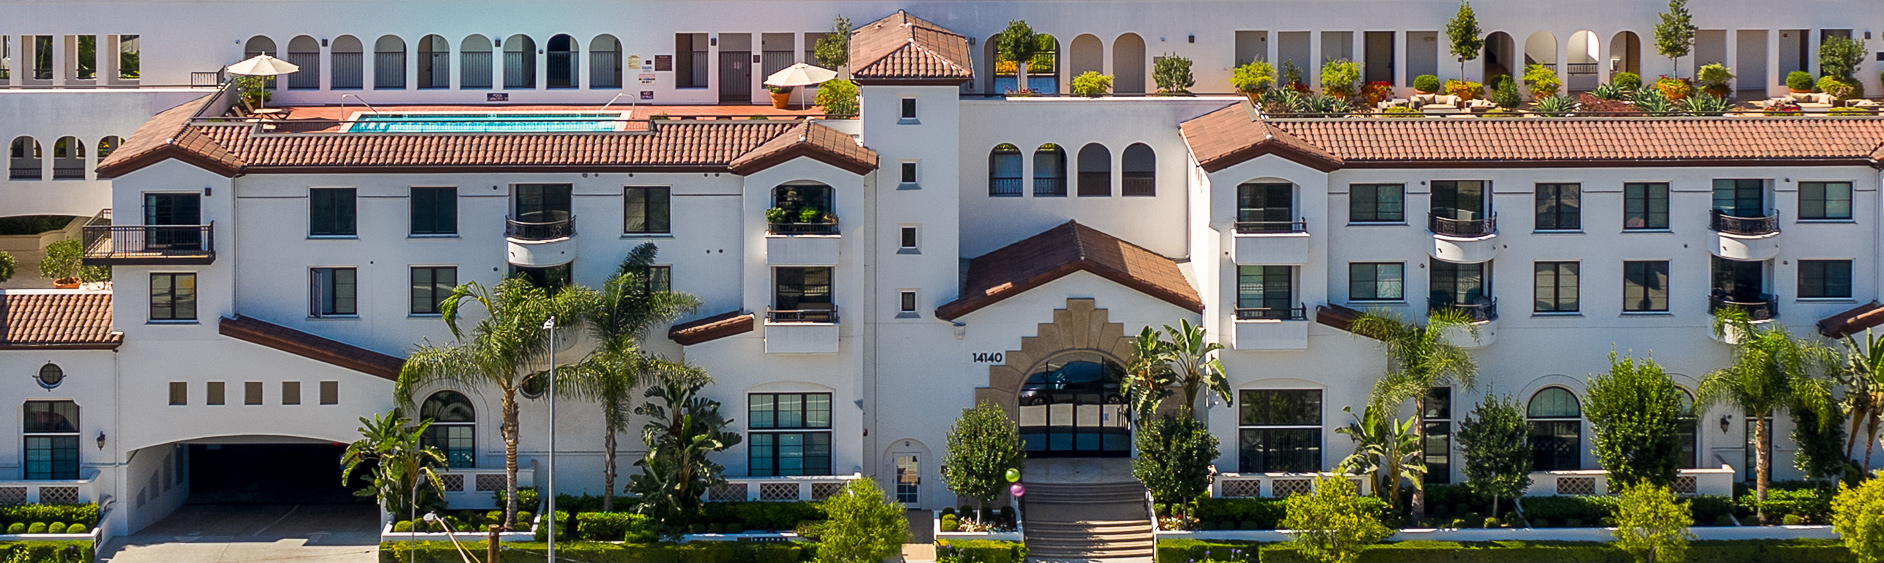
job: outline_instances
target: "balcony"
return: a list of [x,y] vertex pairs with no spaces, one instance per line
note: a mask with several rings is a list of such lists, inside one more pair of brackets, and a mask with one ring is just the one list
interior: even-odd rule
[[1291,221],[1238,221],[1234,224],[1235,234],[1235,260],[1237,264],[1307,264],[1309,252],[1309,237],[1304,220]]
[[1717,241],[1712,254],[1727,259],[1760,261],[1772,259],[1778,255],[1781,246],[1777,238],[1779,231],[1779,216],[1777,212],[1765,217],[1739,217],[1726,214],[1718,210],[1710,210],[1710,228],[1717,233]]
[[506,217],[507,260],[512,265],[522,267],[547,267],[564,265],[573,261],[575,257],[574,228],[574,215],[566,219],[546,222],[522,222],[510,217]]
[[1494,259],[1500,246],[1496,239],[1497,226],[1495,214],[1479,219],[1453,219],[1429,212],[1429,231],[1433,236],[1432,257],[1442,260],[1457,263],[1481,263]]
[[766,353],[783,354],[801,354],[834,353],[839,352],[839,316],[835,304],[823,308],[792,310],[771,310],[767,312],[763,334]]
[[1235,308],[1234,337],[1233,348],[1240,350],[1301,350],[1307,348],[1308,325],[1305,305],[1299,305],[1292,308]]
[[1477,337],[1463,331],[1446,335],[1450,342],[1465,348],[1481,348],[1495,343],[1498,316],[1497,301],[1494,297],[1474,303],[1458,303],[1429,299],[1429,312],[1454,311],[1463,315],[1471,322],[1477,326]]
[[837,221],[802,223],[769,223],[766,239],[766,257],[768,265],[781,266],[834,266],[838,264],[840,256],[841,237]]
[[116,226],[111,224],[111,210],[107,209],[92,218],[82,229],[81,240],[84,250],[81,260],[87,266],[130,265],[206,265],[214,262],[213,223],[201,225],[134,225]]
[[850,481],[863,478],[861,474],[852,475],[727,478],[724,484],[711,487],[704,495],[706,501],[712,502],[773,501],[788,501],[812,502],[825,500],[841,491]]
[[[1763,324],[1774,320],[1777,315],[1777,299],[1771,294],[1760,294],[1754,300],[1737,300],[1721,292],[1709,296],[1709,313],[1713,314],[1725,309],[1736,308],[1745,312],[1749,320],[1755,324]],[[1707,328],[1710,337],[1727,344],[1738,344],[1744,336],[1730,326],[1726,326],[1717,331],[1711,324]]]

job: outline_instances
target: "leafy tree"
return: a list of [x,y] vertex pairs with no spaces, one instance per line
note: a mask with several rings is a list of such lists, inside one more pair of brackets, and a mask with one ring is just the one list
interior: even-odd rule
[[[413,394],[424,386],[443,383],[479,390],[494,389],[501,395],[500,433],[505,446],[506,494],[504,523],[507,528],[514,526],[517,509],[517,453],[519,434],[517,392],[532,372],[532,367],[550,354],[556,346],[542,326],[552,318],[566,331],[577,330],[586,322],[585,312],[595,309],[596,292],[580,287],[562,288],[553,295],[520,277],[504,280],[491,289],[472,281],[457,287],[441,304],[441,314],[456,341],[450,345],[421,344],[407,359],[396,382],[396,396],[407,412],[417,412]],[[475,302],[487,312],[467,333],[461,325],[465,304]]]
[[41,277],[53,280],[77,279],[82,282],[96,282],[110,280],[110,267],[83,265],[82,260],[84,249],[80,241],[67,239],[49,244],[45,250],[45,256],[38,265]]
[[1195,408],[1198,394],[1206,388],[1214,392],[1227,404],[1232,403],[1232,393],[1217,353],[1224,348],[1220,343],[1206,342],[1206,330],[1200,325],[1193,325],[1182,318],[1178,327],[1164,325],[1164,330],[1169,361],[1175,378],[1183,393],[1185,407]]
[[1613,532],[1616,548],[1632,555],[1637,563],[1658,563],[1683,561],[1688,550],[1688,543],[1694,536],[1688,531],[1694,522],[1688,502],[1679,502],[1670,488],[1645,482],[1639,482],[1622,489],[1615,513],[1616,527]]
[[733,421],[720,415],[719,402],[697,395],[710,380],[703,370],[689,366],[685,369],[660,373],[658,379],[643,395],[650,400],[634,410],[635,414],[650,417],[643,429],[643,440],[648,449],[643,459],[636,463],[644,472],[630,477],[629,489],[642,498],[636,511],[657,518],[672,531],[685,524],[687,517],[697,511],[702,493],[711,487],[725,483],[724,468],[710,459],[709,454],[726,450],[740,443],[741,435],[730,429]]
[[1831,524],[1844,545],[1854,556],[1858,563],[1878,563],[1884,560],[1884,473],[1879,473],[1852,488],[1841,482],[1832,503]]
[[1668,12],[1659,14],[1660,21],[1657,25],[1654,34],[1658,53],[1671,59],[1671,74],[1678,74],[1678,60],[1691,52],[1697,28],[1693,23],[1691,14],[1686,7],[1687,0],[1669,0]]
[[[1460,311],[1447,310],[1430,314],[1424,327],[1406,321],[1397,315],[1370,311],[1354,321],[1349,329],[1352,333],[1380,340],[1386,357],[1386,372],[1373,388],[1370,403],[1394,406],[1413,400],[1416,422],[1413,435],[1423,445],[1427,398],[1432,388],[1449,385],[1466,388],[1474,388],[1478,371],[1475,361],[1467,351],[1450,341],[1450,334],[1462,332],[1477,339],[1477,326]],[[1410,507],[1413,518],[1424,517],[1424,488],[1415,488]]]
[[1865,58],[1867,50],[1863,41],[1858,39],[1834,36],[1826,38],[1822,43],[1819,50],[1820,72],[1822,76],[1835,76],[1848,83],[1857,83],[1855,71]]
[[1462,421],[1457,436],[1464,460],[1468,486],[1474,493],[1494,499],[1491,512],[1496,513],[1500,499],[1519,497],[1531,484],[1530,475],[1534,461],[1528,442],[1528,427],[1523,406],[1513,397],[1507,396],[1489,396],[1475,407]]
[[1461,69],[1460,80],[1465,80],[1465,61],[1477,58],[1484,45],[1484,40],[1474,12],[1468,2],[1462,2],[1455,16],[1447,23],[1446,30],[1449,42],[1450,53],[1458,59]]
[[413,519],[419,505],[440,505],[445,488],[435,469],[446,465],[445,456],[435,448],[423,445],[422,438],[431,421],[411,423],[398,409],[372,418],[360,417],[359,439],[348,445],[342,456],[343,470],[341,478],[343,485],[349,482],[355,471],[365,466],[371,471],[372,487],[355,492],[357,496],[377,498],[381,506],[394,516],[404,514],[408,520]]
[[17,259],[8,253],[4,252],[0,252],[0,282],[5,282],[12,278],[16,273]]
[[1424,450],[1412,429],[1417,419],[1410,418],[1403,422],[1396,420],[1392,412],[1394,407],[1376,404],[1365,407],[1363,415],[1354,415],[1349,407],[1343,408],[1354,419],[1347,427],[1336,429],[1337,433],[1345,434],[1355,441],[1355,452],[1339,463],[1341,471],[1358,475],[1374,473],[1375,490],[1391,506],[1397,506],[1400,498],[1400,482],[1403,478],[1411,481],[1416,490],[1423,490],[1423,479],[1428,470],[1424,460]]
[[[1844,413],[1838,408],[1827,409],[1824,413],[1795,405],[1787,409],[1794,425],[1790,437],[1797,448],[1794,453],[1794,465],[1809,479],[1841,479],[1854,482],[1863,477],[1863,469],[1849,458],[1844,447],[1846,440],[1844,425]],[[1821,421],[1821,416],[1828,420]]]
[[1168,416],[1152,419],[1135,437],[1138,455],[1132,462],[1134,476],[1147,487],[1156,502],[1184,506],[1208,492],[1211,478],[1211,464],[1219,455],[1219,441],[1187,407],[1182,407],[1176,417]]
[[669,322],[699,307],[700,301],[694,296],[657,286],[652,269],[657,253],[656,245],[644,243],[633,248],[620,266],[616,275],[605,282],[599,299],[592,303],[594,308],[584,314],[591,319],[588,331],[597,344],[594,350],[577,365],[571,366],[572,384],[561,387],[574,395],[598,402],[602,408],[604,435],[604,471],[603,511],[612,513],[617,471],[617,435],[628,431],[636,388],[645,377],[655,373],[685,370],[683,366],[648,353],[642,348],[648,332],[654,325]]
[[1012,61],[1016,63],[1017,89],[1021,91],[1028,91],[1027,71],[1030,63],[1041,50],[1040,38],[1024,20],[1012,20],[998,36],[996,47],[998,62]]
[[1192,61],[1188,58],[1172,54],[1168,54],[1155,60],[1153,72],[1154,82],[1161,93],[1184,95],[1189,93],[1188,87],[1194,86],[1195,82],[1192,71]]
[[1020,442],[1017,425],[997,406],[985,401],[970,409],[965,409],[947,433],[947,450],[942,472],[946,485],[957,494],[977,499],[984,506],[988,506],[1007,484],[1005,476],[1008,469],[1019,469],[1024,455]]
[[1681,392],[1662,368],[1651,359],[1620,357],[1611,351],[1609,373],[1593,376],[1589,381],[1585,412],[1594,429],[1593,441],[1596,458],[1615,483],[1645,482],[1657,486],[1670,486],[1677,475],[1680,462],[1677,423],[1681,415]]
[[815,102],[827,115],[855,116],[859,113],[858,101],[859,91],[856,83],[848,80],[837,79],[822,83],[819,87]]
[[1281,527],[1295,532],[1290,538],[1290,545],[1311,559],[1325,563],[1352,563],[1357,560],[1362,549],[1391,535],[1392,531],[1381,523],[1377,510],[1362,501],[1352,483],[1344,477],[1315,478],[1313,493],[1291,496],[1286,501],[1286,514]]
[[899,554],[908,531],[908,523],[901,505],[887,501],[883,492],[872,479],[852,479],[843,490],[820,503],[829,520],[820,526],[819,547],[815,561],[819,563],[877,563]]
[[[1826,380],[1816,376],[1829,361],[1829,351],[1814,343],[1793,337],[1781,326],[1755,327],[1744,310],[1724,307],[1715,317],[1714,331],[1725,340],[1733,340],[1732,362],[1728,367],[1705,374],[1698,388],[1696,412],[1702,412],[1707,405],[1728,404],[1754,416],[1755,480],[1757,499],[1765,502],[1770,481],[1771,420],[1774,410],[1788,407],[1810,409],[1824,414],[1834,407],[1831,390]],[[1765,519],[1762,507],[1757,513],[1761,521]],[[1820,417],[1821,424],[1829,421],[1830,417]]]
[[1147,326],[1133,339],[1133,355],[1121,384],[1140,426],[1148,424],[1154,419],[1158,406],[1175,392],[1176,376],[1171,366],[1171,345],[1161,338],[1156,330]]
[[814,55],[819,65],[831,69],[836,69],[848,65],[851,29],[851,22],[846,17],[836,16],[832,32],[818,39],[814,47]]
[[1274,86],[1277,78],[1275,67],[1266,61],[1257,60],[1233,69],[1232,84],[1236,91],[1249,95],[1260,94]]

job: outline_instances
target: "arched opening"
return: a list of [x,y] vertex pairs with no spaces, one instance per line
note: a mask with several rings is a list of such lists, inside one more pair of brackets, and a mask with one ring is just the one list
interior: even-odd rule
[[311,36],[301,35],[293,38],[288,45],[285,60],[297,66],[300,70],[288,76],[288,88],[296,90],[317,90],[320,86],[321,60],[319,42]]
[[504,52],[503,68],[505,89],[534,89],[536,85],[536,44],[529,36],[518,34],[503,40],[502,45]]
[[[1524,63],[1526,67],[1533,64],[1541,65],[1545,68],[1561,74],[1562,70],[1557,65],[1558,44],[1554,35],[1545,31],[1533,32],[1527,39],[1524,48]],[[1514,69],[1514,79],[1522,79],[1523,69]]]
[[460,89],[490,89],[493,83],[493,67],[492,44],[490,39],[481,35],[470,35],[460,42]]
[[[276,45],[271,38],[257,35],[244,42],[244,59],[263,55],[276,56],[280,55]],[[276,84],[275,77],[266,77],[265,87],[273,89]]]
[[1494,86],[1497,76],[1509,76],[1514,72],[1512,68],[1516,61],[1515,44],[1511,36],[1504,32],[1500,31],[1489,34],[1485,40],[1482,58],[1483,70],[1483,84],[1488,87]]
[[1535,471],[1571,470],[1581,469],[1581,418],[1580,404],[1574,393],[1562,387],[1547,387],[1534,394],[1528,402],[1527,412],[1530,428],[1529,440],[1533,451]]
[[1003,143],[993,148],[990,153],[989,172],[989,196],[1017,197],[1022,195],[1023,169],[1023,157],[1019,148],[1012,144]]
[[1067,194],[1066,154],[1062,147],[1054,143],[1046,143],[1037,148],[1034,154],[1034,197],[1061,197]]
[[589,51],[590,65],[589,86],[594,89],[621,88],[623,75],[623,63],[621,55],[621,45],[618,39],[607,33],[592,39]]
[[1097,37],[1090,34],[1083,34],[1076,37],[1071,43],[1068,76],[1076,77],[1086,72],[1093,72],[1104,73],[1103,62],[1103,45]]
[[1640,75],[1641,42],[1640,37],[1632,31],[1622,31],[1613,36],[1610,45],[1608,65],[1608,70],[1611,76],[1624,72]]
[[1105,146],[1097,143],[1091,143],[1081,148],[1078,155],[1078,195],[1084,197],[1109,197],[1112,193],[1111,154]]
[[1120,385],[1124,370],[1117,361],[1099,353],[1088,351],[1070,351],[1055,356],[1033,368],[1024,380],[1018,392],[1020,437],[1029,457],[1124,457],[1130,454],[1129,407],[1125,404]]
[[549,88],[579,88],[578,68],[580,47],[572,37],[566,34],[559,34],[550,38],[547,44],[547,79]]
[[994,78],[995,92],[1020,92],[1024,90],[1045,94],[1059,93],[1059,41],[1050,34],[1041,33],[1036,35],[1037,52],[1026,64],[1026,84],[1021,83],[1019,74],[1020,66],[1018,61],[1007,60],[997,47],[1001,39],[998,34],[990,39],[989,50],[993,60],[992,67],[996,70]]
[[80,410],[74,401],[26,401],[23,406],[22,434],[24,450],[24,478],[28,480],[70,480],[79,478],[80,454]]
[[23,136],[15,139],[10,143],[9,180],[39,180],[43,179],[41,146],[33,137]]
[[1569,41],[1564,81],[1565,87],[1570,91],[1580,92],[1593,89],[1599,80],[1601,53],[1600,40],[1593,31],[1581,30],[1572,34]]
[[471,468],[476,466],[475,408],[465,395],[455,391],[446,390],[433,393],[423,403],[420,410],[420,419],[432,421],[422,437],[423,446],[437,448],[444,455],[450,468]]
[[1121,196],[1156,196],[1156,161],[1155,152],[1149,146],[1142,143],[1134,143],[1126,148],[1122,155]]
[[998,33],[988,37],[981,43],[984,54],[984,69],[993,69],[993,72],[986,74],[987,77],[983,83],[983,94],[994,94],[1001,93],[999,72],[1003,66],[997,61],[1000,57],[998,48],[1000,36]]
[[344,89],[362,89],[364,68],[363,55],[363,45],[359,39],[349,35],[344,35],[334,39],[331,43],[330,61],[332,68],[330,87],[337,90]]
[[1676,430],[1679,453],[1678,458],[1678,469],[1693,469],[1699,467],[1699,436],[1698,429],[1699,413],[1696,411],[1694,397],[1687,389],[1678,388],[1678,417],[1676,423]]
[[450,87],[450,67],[451,55],[448,41],[440,35],[426,35],[419,40],[417,47],[417,87],[421,89],[444,89]]
[[774,187],[772,210],[767,212],[772,232],[778,234],[831,234],[836,232],[837,220],[835,213],[835,193],[832,187],[819,183],[795,183]]
[[1114,92],[1118,94],[1142,94],[1146,92],[1146,48],[1144,40],[1135,33],[1126,33],[1121,35],[1114,41],[1113,50]]
[[375,46],[375,90],[397,89],[405,89],[406,43],[400,38],[390,34],[377,39]]
[[117,136],[106,136],[100,140],[96,148],[98,161],[102,161],[106,158],[121,144],[121,138]]
[[81,180],[85,178],[85,150],[82,141],[75,137],[68,136],[57,139],[54,148],[53,178],[57,180]]

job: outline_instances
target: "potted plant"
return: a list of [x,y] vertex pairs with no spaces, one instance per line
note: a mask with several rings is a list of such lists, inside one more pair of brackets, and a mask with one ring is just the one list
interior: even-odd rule
[[1248,96],[1252,102],[1257,101],[1261,94],[1274,86],[1276,79],[1276,72],[1274,67],[1265,61],[1257,60],[1236,68],[1232,77],[1232,84],[1235,90]]
[[1362,95],[1366,99],[1370,106],[1378,104],[1392,95],[1393,86],[1390,82],[1380,81],[1366,83],[1362,88]]
[[1469,101],[1476,98],[1477,94],[1483,90],[1483,84],[1475,82],[1452,80],[1445,83],[1445,93],[1449,95],[1456,96],[1462,100]]
[[1854,88],[1849,84],[1835,76],[1828,75],[1819,79],[1817,83],[1818,89],[1822,92],[1831,96],[1836,100],[1843,101],[1852,97]]
[[1111,89],[1113,80],[1112,76],[1092,71],[1087,71],[1075,77],[1072,82],[1072,89],[1074,94],[1081,96],[1096,98],[1102,96]]
[[1354,96],[1354,84],[1360,77],[1360,63],[1345,59],[1330,59],[1324,63],[1321,73],[1321,85],[1324,94],[1330,96],[1342,99],[1348,99]]
[[1678,102],[1693,94],[1693,87],[1691,83],[1684,79],[1662,76],[1656,83],[1656,88],[1671,102]]
[[777,109],[784,109],[788,108],[791,96],[793,92],[793,87],[785,86],[768,86],[773,107]]
[[82,247],[77,240],[64,240],[47,245],[45,258],[39,264],[40,276],[53,280],[55,289],[76,289],[80,287],[79,273],[82,267]]
[[1188,96],[1191,92],[1187,89],[1195,84],[1192,72],[1192,61],[1188,58],[1172,54],[1156,58],[1154,65],[1154,80],[1160,95]]
[[1718,98],[1727,99],[1731,94],[1729,83],[1734,77],[1730,70],[1719,62],[1702,66],[1697,73],[1697,78],[1703,85],[1702,90],[1708,94]]
[[1792,93],[1807,93],[1811,92],[1814,86],[1814,81],[1810,73],[1802,71],[1794,71],[1789,73],[1786,79],[1786,85]]
[[1433,94],[1438,92],[1441,87],[1441,81],[1434,75],[1427,74],[1416,77],[1413,83],[1413,87],[1416,93],[1423,94]]
[[1552,68],[1539,64],[1531,64],[1526,67],[1523,78],[1531,93],[1534,100],[1539,100],[1554,97],[1561,86],[1561,80]]

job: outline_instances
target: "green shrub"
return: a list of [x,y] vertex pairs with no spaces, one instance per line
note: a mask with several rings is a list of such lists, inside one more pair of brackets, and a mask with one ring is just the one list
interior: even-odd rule
[[1807,92],[1812,90],[1814,86],[1814,81],[1811,74],[1803,71],[1793,71],[1787,75],[1785,82],[1788,88],[1796,92]]
[[1446,94],[1460,97],[1468,100],[1473,99],[1479,96],[1483,89],[1483,85],[1477,82],[1452,80],[1446,82],[1444,89]]
[[65,533],[66,527],[64,523],[55,522],[49,524],[46,528],[46,533],[51,534],[60,534]]
[[1423,117],[1423,112],[1408,106],[1395,106],[1383,110],[1382,117],[1391,118],[1414,118]]
[[1026,547],[1020,542],[984,540],[940,540],[936,542],[937,563],[957,562],[962,563],[1023,563],[1026,559]]
[[576,532],[574,537],[578,539],[601,541],[626,541],[634,543],[647,543],[656,539],[658,535],[653,518],[647,515],[618,512],[609,513],[593,512],[586,512],[575,515]]
[[1640,89],[1642,86],[1642,81],[1638,74],[1630,72],[1621,72],[1613,77],[1611,83],[1615,86],[1624,90],[1631,91]]
[[1854,555],[1859,563],[1877,563],[1884,558],[1884,479],[1873,478],[1861,482],[1857,488],[1851,488],[1841,483],[1833,502],[1834,510],[1832,525],[1843,543]]
[[1113,77],[1093,71],[1087,71],[1075,77],[1072,82],[1072,90],[1075,95],[1090,97],[1100,97],[1112,89]]
[[1617,504],[1615,497],[1599,496],[1546,496],[1523,498],[1524,517],[1536,525],[1539,521],[1560,522],[1571,519],[1594,521],[1600,522],[1612,514]]
[[49,528],[47,524],[43,522],[36,522],[28,525],[27,533],[32,534],[41,534],[46,533]]
[[[572,537],[576,531],[572,523],[573,520],[567,512],[559,510],[555,512],[554,519],[556,523],[555,527],[559,538],[568,537]],[[546,541],[550,526],[534,526],[533,534],[536,541]]]
[[1219,522],[1217,529],[1271,530],[1278,527],[1286,515],[1286,501],[1282,499],[1260,498],[1221,498],[1209,497],[1199,499],[1193,512],[1194,517],[1205,523]]
[[852,81],[839,79],[825,82],[820,85],[816,98],[816,104],[821,107],[826,114],[841,116],[853,116],[858,114],[858,86]]
[[1232,78],[1232,86],[1236,91],[1247,94],[1259,94],[1274,86],[1276,79],[1276,70],[1269,62],[1258,60],[1238,67],[1234,70]]
[[1417,76],[1414,81],[1414,89],[1421,92],[1434,93],[1438,92],[1441,84],[1437,77],[1429,74]]
[[1554,69],[1538,64],[1531,64],[1526,67],[1522,78],[1529,88],[1534,99],[1548,98],[1556,95],[1562,83]]
[[39,563],[73,563],[94,561],[95,557],[94,549],[89,540],[27,540],[29,541],[0,542],[0,560],[9,554],[18,557],[17,553],[24,553],[24,557],[18,560]]
[[407,520],[395,521],[392,527],[392,531],[396,533],[408,533],[412,531],[412,522]]
[[1355,92],[1355,83],[1360,77],[1360,63],[1346,59],[1329,59],[1324,64],[1321,71],[1321,84],[1324,94],[1335,98],[1345,99],[1353,97]]
[[1763,512],[1768,518],[1782,519],[1787,515],[1798,515],[1807,523],[1825,523],[1831,514],[1832,491],[1823,489],[1768,489],[1768,501],[1758,501],[1755,493],[1750,491],[1738,498],[1737,503],[1745,515]]
[[1510,109],[1515,109],[1522,103],[1522,99],[1517,90],[1515,81],[1507,75],[1498,78],[1488,99],[1501,108]]
[[[717,542],[699,542],[684,544],[618,544],[594,542],[559,542],[557,546],[559,560],[578,561],[589,563],[796,563],[808,560],[815,551],[815,546],[795,543]],[[409,556],[407,541],[381,543],[380,556],[381,563],[462,563],[463,559],[450,542],[413,542]],[[541,562],[547,545],[540,542],[525,543],[505,543],[500,563]],[[481,557],[487,551],[484,542],[462,542],[466,550]]]
[[5,252],[0,252],[0,282],[4,282],[10,279],[15,275],[17,266],[17,259]]
[[1797,514],[1787,514],[1782,517],[1782,524],[1788,526],[1797,526],[1804,525],[1805,521],[1804,518]]
[[1841,100],[1851,97],[1854,91],[1853,87],[1849,83],[1834,76],[1824,76],[1817,81],[1817,86],[1820,91]]
[[954,514],[943,515],[940,521],[940,529],[944,532],[954,532],[959,530],[960,526],[958,518]]
[[1160,93],[1178,95],[1189,95],[1188,88],[1194,85],[1195,81],[1192,73],[1192,61],[1188,58],[1172,54],[1168,54],[1162,57],[1157,57],[1154,63],[1154,81]]
[[5,533],[12,534],[21,534],[26,532],[27,524],[17,522],[7,525]]
[[[524,521],[523,515],[524,511],[535,510],[538,506],[539,499],[537,491],[532,487],[518,487],[518,500],[519,522]],[[502,488],[493,493],[494,501],[499,510],[504,510],[506,503],[507,491]]]
[[1837,107],[1828,109],[1828,114],[1834,116],[1866,116],[1874,114],[1871,110],[1865,108],[1849,107]]

